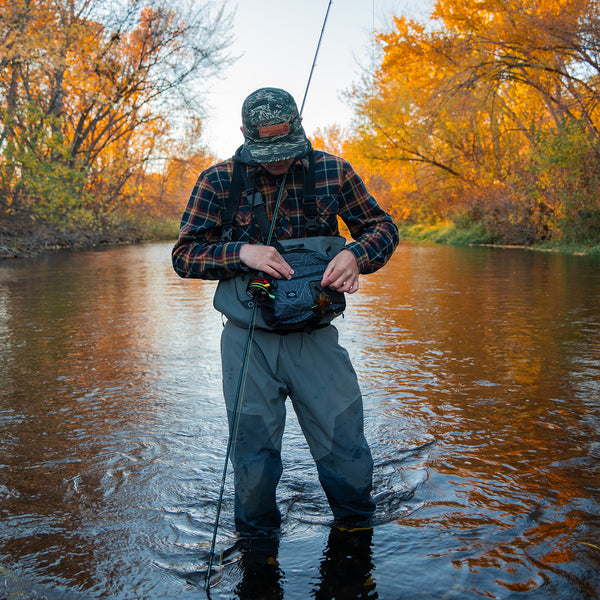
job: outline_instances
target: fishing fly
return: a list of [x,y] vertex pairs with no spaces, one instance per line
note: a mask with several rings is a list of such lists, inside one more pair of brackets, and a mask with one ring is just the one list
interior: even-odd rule
[[331,300],[329,296],[324,292],[320,292],[316,298],[314,307],[312,307],[314,311],[321,315],[325,314],[331,305]]

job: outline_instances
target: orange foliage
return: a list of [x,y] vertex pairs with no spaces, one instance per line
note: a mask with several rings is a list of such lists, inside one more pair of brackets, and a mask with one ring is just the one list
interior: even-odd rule
[[377,173],[391,194],[388,205],[400,218],[424,221],[452,218],[482,219],[496,229],[502,220],[506,236],[512,227],[514,235],[534,239],[549,234],[560,235],[559,228],[590,214],[600,216],[600,203],[596,191],[600,183],[597,175],[582,177],[580,164],[597,174],[600,170],[600,10],[593,0],[437,0],[428,25],[403,17],[394,19],[394,30],[377,34],[382,60],[374,75],[350,91],[360,126],[343,148],[353,163],[362,164],[372,179]]
[[[74,3],[69,0],[0,1],[0,21],[5,26],[0,33],[0,204],[9,216],[17,210],[61,226],[78,217],[86,226],[97,217],[143,207],[146,213],[149,201],[163,201],[163,183],[156,189],[146,189],[169,175],[168,171],[156,176],[148,174],[170,163],[166,155],[195,163],[205,153],[199,142],[201,105],[191,83],[229,60],[220,54],[229,45],[228,20],[222,8],[213,19],[209,3],[199,6],[156,2],[144,7],[132,0],[114,4],[106,15],[107,6],[99,0]],[[180,135],[184,123],[191,124],[196,135]],[[168,212],[166,206],[158,209],[158,213]]]

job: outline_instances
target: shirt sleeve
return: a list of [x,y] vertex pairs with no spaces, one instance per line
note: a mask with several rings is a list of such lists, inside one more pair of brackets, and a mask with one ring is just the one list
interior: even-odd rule
[[363,182],[348,162],[344,161],[344,174],[342,186],[340,193],[340,216],[347,226],[354,240],[347,245],[345,249],[350,250],[355,256],[361,274],[371,273],[384,266],[392,255],[399,242],[398,230],[390,215],[380,207],[374,198],[367,190]]
[[178,239],[172,251],[172,264],[177,274],[182,278],[225,279],[231,277],[244,269],[240,261],[239,254],[242,243],[235,241],[223,242],[221,238],[223,207],[229,196],[231,176],[233,165],[232,160],[217,164],[200,174],[183,214]]

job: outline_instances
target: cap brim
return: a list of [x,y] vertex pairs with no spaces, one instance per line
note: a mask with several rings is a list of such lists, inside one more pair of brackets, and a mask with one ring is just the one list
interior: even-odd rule
[[310,148],[310,144],[303,131],[298,133],[294,136],[290,137],[283,141],[277,142],[267,142],[259,143],[246,140],[245,145],[249,153],[256,162],[265,163],[280,161],[299,157],[305,154]]

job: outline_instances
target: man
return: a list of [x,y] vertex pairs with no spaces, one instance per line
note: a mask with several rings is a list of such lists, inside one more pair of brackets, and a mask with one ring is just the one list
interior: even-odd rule
[[[324,269],[320,286],[336,292],[355,293],[359,287],[359,274],[371,273],[385,264],[398,244],[398,232],[391,218],[377,204],[351,166],[342,159],[320,151],[313,151],[302,126],[296,103],[289,93],[277,88],[261,88],[246,98],[242,108],[242,130],[245,142],[232,159],[215,164],[200,175],[183,215],[179,238],[172,252],[174,270],[183,277],[226,280],[258,272],[269,281],[293,280],[295,272],[283,256],[280,245],[266,245],[255,200],[259,197],[275,241],[307,237],[307,181],[314,178],[318,232],[322,236],[338,236],[338,214],[345,223],[354,239],[337,252]],[[254,329],[243,393],[238,406],[238,420],[234,434],[232,458],[235,490],[235,522],[238,533],[251,536],[276,533],[282,519],[276,503],[276,488],[282,472],[281,445],[285,419],[285,402],[289,396],[318,469],[319,478],[337,522],[369,521],[375,507],[371,497],[373,460],[364,435],[362,400],[355,372],[346,351],[339,345],[336,327],[326,323],[285,331],[268,329],[260,319]],[[248,327],[230,319],[224,325],[221,344],[224,395],[231,425]],[[229,233],[225,220],[234,174],[234,162],[241,164],[246,184]]]

